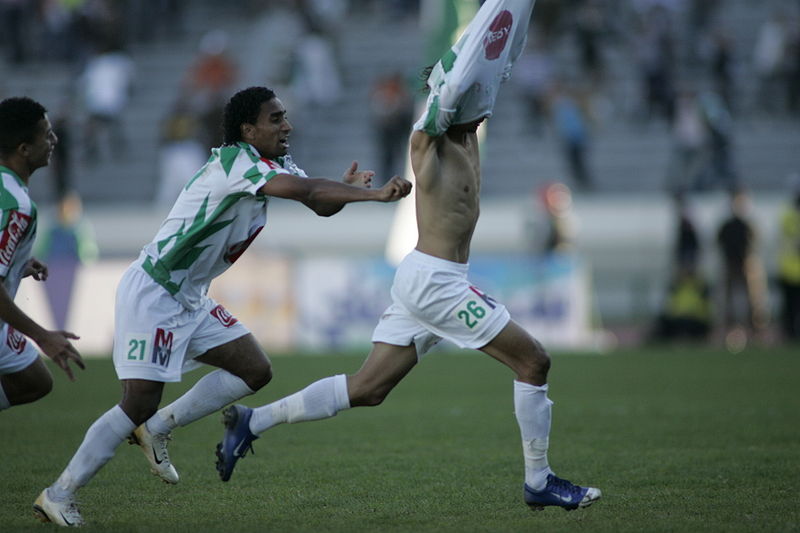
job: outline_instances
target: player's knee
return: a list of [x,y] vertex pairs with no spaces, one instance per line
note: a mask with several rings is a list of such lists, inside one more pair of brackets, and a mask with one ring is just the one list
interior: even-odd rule
[[530,352],[529,356],[524,359],[521,370],[519,369],[520,378],[526,381],[535,382],[545,380],[549,371],[551,364],[551,359],[549,355],[538,341],[534,341],[534,349]]
[[353,388],[349,391],[350,395],[350,402],[352,407],[361,406],[378,406],[384,401],[391,389],[383,387],[372,387],[359,387]]
[[9,398],[14,405],[19,405],[34,402],[46,396],[52,391],[53,385],[53,381],[51,376],[48,374],[42,376],[34,382],[28,387],[13,398]]
[[244,380],[247,384],[249,388],[253,390],[254,392],[259,390],[265,386],[271,381],[273,376],[271,364],[267,361],[265,361],[252,371],[248,375]]

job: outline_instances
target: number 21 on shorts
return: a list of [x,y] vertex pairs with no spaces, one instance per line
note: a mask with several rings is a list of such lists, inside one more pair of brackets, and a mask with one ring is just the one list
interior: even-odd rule
[[153,335],[145,333],[128,333],[125,338],[126,360],[130,362],[139,361],[149,361],[150,357],[149,351]]

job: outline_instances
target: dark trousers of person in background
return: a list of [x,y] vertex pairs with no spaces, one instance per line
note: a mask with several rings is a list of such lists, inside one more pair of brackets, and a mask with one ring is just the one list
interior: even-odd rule
[[794,342],[800,340],[800,285],[790,283],[784,280],[780,280],[780,286],[783,299],[781,314],[781,322],[782,332],[786,340]]

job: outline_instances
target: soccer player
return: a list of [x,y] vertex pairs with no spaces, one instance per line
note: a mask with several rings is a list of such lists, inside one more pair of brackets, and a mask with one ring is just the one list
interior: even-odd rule
[[0,411],[12,406],[36,401],[50,392],[53,384],[52,376],[33,345],[25,337],[32,339],[44,354],[49,357],[74,381],[70,360],[82,369],[84,364],[80,355],[69,340],[79,338],[71,332],[46,330],[26,314],[13,302],[21,279],[30,276],[39,281],[47,280],[48,266],[31,256],[37,225],[37,209],[28,192],[28,183],[34,171],[48,164],[58,139],[53,131],[45,107],[28,97],[11,97],[0,102]]
[[[344,183],[321,178],[309,179],[287,156],[291,127],[282,103],[269,88],[252,87],[234,94],[224,111],[224,146],[213,149],[210,160],[188,181],[152,242],[148,244],[123,276],[117,291],[113,361],[123,388],[122,401],[96,420],[65,470],[53,484],[41,492],[33,507],[41,519],[66,526],[82,525],[83,521],[74,496],[113,455],[118,445],[129,436],[142,447],[154,474],[170,484],[180,479],[166,452],[171,429],[189,424],[266,385],[271,379],[271,363],[247,328],[206,294],[211,281],[231,266],[264,227],[269,196],[298,200],[322,217],[335,214],[347,203],[363,201],[393,202],[409,194],[411,183],[396,176],[379,189],[369,189],[373,172],[359,171],[355,161],[343,176]],[[165,382],[179,381],[182,374],[200,363],[219,368],[200,379],[187,393],[157,412]]]
[[416,179],[416,209],[418,233],[416,248],[399,264],[391,291],[393,304],[384,312],[372,335],[373,347],[362,367],[353,376],[338,375],[325,378],[279,401],[253,409],[234,404],[223,411],[224,436],[217,448],[217,468],[223,482],[230,478],[236,463],[263,431],[280,424],[328,418],[349,407],[379,405],[433,344],[444,338],[462,347],[480,350],[509,367],[515,373],[514,390],[515,414],[521,431],[525,469],[524,500],[533,510],[555,505],[569,510],[590,505],[602,496],[598,489],[578,486],[553,474],[547,459],[552,403],[547,397],[550,359],[542,345],[511,319],[505,307],[467,281],[470,241],[479,216],[480,167],[476,129],[491,112],[498,86],[508,75],[511,65],[521,49],[533,5],[533,0],[488,0],[450,53],[435,65],[427,81],[430,91],[425,114],[415,125],[410,144],[411,160]]

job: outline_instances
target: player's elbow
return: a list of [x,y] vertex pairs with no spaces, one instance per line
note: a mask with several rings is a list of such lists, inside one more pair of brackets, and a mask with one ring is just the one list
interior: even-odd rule
[[319,216],[324,217],[329,217],[339,212],[343,207],[343,205],[329,202],[324,200],[316,195],[312,193],[304,203],[308,207]]

